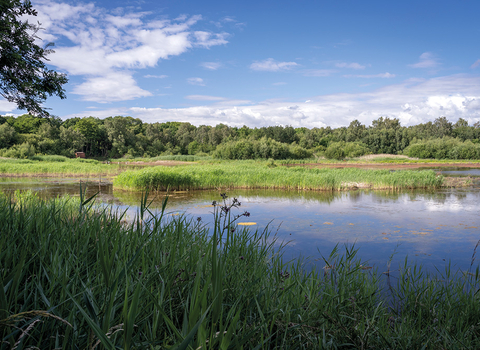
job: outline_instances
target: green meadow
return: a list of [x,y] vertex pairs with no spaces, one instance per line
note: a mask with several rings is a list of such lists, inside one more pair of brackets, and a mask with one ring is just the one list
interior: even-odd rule
[[284,246],[268,231],[251,231],[236,225],[238,219],[247,215],[233,198],[220,198],[214,208],[214,226],[208,230],[200,219],[163,215],[167,202],[159,213],[151,213],[145,195],[135,218],[127,220],[122,212],[95,205],[91,198],[62,198],[43,200],[33,193],[17,193],[13,196],[0,195],[0,349],[348,349],[472,349],[480,347],[479,302],[480,275],[478,270],[454,273],[448,269],[432,276],[406,261],[394,275],[380,273],[357,258],[355,247],[336,248],[329,256],[323,256],[324,269],[305,269],[308,260],[285,261],[282,256]]

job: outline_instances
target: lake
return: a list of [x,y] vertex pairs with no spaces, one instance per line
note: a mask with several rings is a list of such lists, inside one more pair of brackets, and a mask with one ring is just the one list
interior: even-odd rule
[[[267,225],[270,231],[277,236],[277,243],[288,242],[284,255],[286,260],[301,256],[309,258],[307,265],[316,265],[320,268],[325,265],[321,256],[328,256],[336,244],[356,245],[358,255],[366,264],[384,272],[389,268],[394,270],[407,259],[423,265],[427,270],[432,271],[436,268],[441,271],[450,263],[453,269],[471,270],[473,252],[480,237],[480,218],[478,214],[480,199],[480,187],[476,180],[473,186],[459,189],[392,191],[361,190],[346,192],[318,192],[263,190],[227,190],[228,199],[237,198],[243,205],[233,214],[240,214],[246,210],[252,214],[249,218],[242,217],[239,222],[254,222],[249,228],[263,230]],[[167,209],[169,215],[185,214],[195,219],[200,217],[205,225],[212,225],[212,201],[222,201],[218,191],[171,192]],[[80,179],[36,178],[0,178],[0,191],[7,192],[18,190],[33,190],[45,198],[68,194],[78,196]],[[98,201],[110,204],[122,210],[127,210],[129,217],[133,217],[140,202],[141,194],[113,190],[112,185],[106,182],[100,184],[88,181],[87,196],[99,192]],[[474,176],[480,173],[477,169],[462,170],[451,170],[449,175]],[[152,208],[161,208],[162,193],[152,204]],[[477,268],[479,260],[474,260],[472,268]]]

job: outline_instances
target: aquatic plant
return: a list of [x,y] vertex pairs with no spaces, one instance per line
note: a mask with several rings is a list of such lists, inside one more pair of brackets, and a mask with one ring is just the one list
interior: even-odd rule
[[386,170],[370,170],[350,168],[338,169],[295,167],[269,167],[269,163],[250,161],[234,161],[236,162],[204,163],[189,167],[154,167],[140,170],[126,171],[119,175],[113,183],[116,188],[131,190],[140,190],[147,187],[153,190],[164,190],[168,188],[177,190],[198,189],[235,188],[265,188],[309,190],[339,190],[354,187],[366,187],[379,189],[422,188],[436,188],[442,185],[443,177],[437,176],[433,170],[417,171],[410,171],[406,170],[393,172]]
[[357,257],[355,247],[335,248],[329,256],[323,257],[324,270],[306,269],[308,260],[283,261],[283,246],[267,231],[249,231],[235,225],[236,214],[240,203],[225,197],[214,206],[215,224],[209,231],[201,219],[165,215],[167,200],[158,214],[151,211],[145,195],[136,217],[126,220],[125,213],[91,206],[94,198],[41,200],[33,193],[18,193],[12,197],[0,195],[0,349],[42,348],[90,348],[130,348],[225,349],[232,348],[299,349],[356,348],[361,349],[396,348],[476,348],[480,347],[479,302],[480,275],[474,264],[474,251],[471,271],[453,273],[449,270],[435,275],[424,273],[419,266],[406,264],[398,271],[388,271],[388,280]]

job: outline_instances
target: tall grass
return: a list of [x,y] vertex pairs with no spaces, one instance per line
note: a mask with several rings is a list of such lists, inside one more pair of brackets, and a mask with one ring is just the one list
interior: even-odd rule
[[402,269],[397,283],[385,284],[379,274],[356,258],[356,249],[347,248],[342,255],[337,248],[325,260],[324,270],[304,271],[301,260],[286,263],[282,258],[282,248],[268,232],[250,232],[235,226],[236,215],[234,202],[225,199],[214,206],[215,226],[208,231],[199,219],[163,216],[165,205],[156,216],[151,213],[147,199],[143,197],[138,215],[127,223],[122,214],[107,209],[93,211],[91,198],[40,200],[34,195],[17,193],[16,197],[0,196],[0,349],[95,349],[134,348],[157,349],[327,349],[345,348],[368,349],[404,349],[476,348],[480,346],[479,302],[477,293],[480,281],[478,272],[455,276],[448,271],[439,279],[407,264]]
[[301,167],[269,167],[266,162],[238,161],[236,162],[224,162],[217,164],[209,164],[205,163],[190,167],[158,167],[124,172],[117,177],[114,182],[114,187],[130,190],[140,190],[147,187],[154,190],[179,189],[194,189],[239,188],[267,188],[313,190],[336,190],[357,187],[367,187],[379,189],[422,188],[436,188],[442,185],[443,177],[436,175],[433,170],[419,171],[401,171],[391,172],[387,170],[368,170],[351,168],[339,169],[312,169]]
[[113,175],[119,173],[122,169],[120,165],[116,164],[105,164],[93,159],[71,159],[61,156],[33,156],[32,159],[0,159],[0,174],[17,176],[46,175],[66,176],[79,175],[95,175],[99,174],[106,175]]

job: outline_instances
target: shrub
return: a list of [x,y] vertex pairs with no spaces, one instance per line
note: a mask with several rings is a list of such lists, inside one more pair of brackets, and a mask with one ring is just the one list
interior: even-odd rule
[[341,141],[342,142],[334,142],[332,143],[326,148],[325,153],[325,157],[328,159],[335,159],[339,160],[345,158],[345,151],[344,153],[345,142]]
[[27,142],[26,142],[19,145],[15,145],[9,149],[2,149],[0,152],[0,156],[11,158],[15,158],[24,159],[34,156],[36,152],[35,146]]
[[426,159],[430,158],[441,159],[480,159],[480,145],[472,143],[470,140],[463,142],[461,140],[448,137],[443,138],[440,138],[428,140],[422,140],[416,141],[405,148],[404,153],[410,157]]
[[269,138],[264,137],[259,140],[241,140],[228,142],[218,145],[214,155],[216,158],[227,159],[289,159],[287,158],[303,159],[312,157],[312,152],[296,144],[288,145],[289,144],[279,142]]

